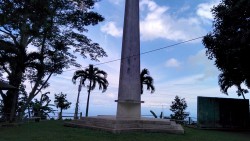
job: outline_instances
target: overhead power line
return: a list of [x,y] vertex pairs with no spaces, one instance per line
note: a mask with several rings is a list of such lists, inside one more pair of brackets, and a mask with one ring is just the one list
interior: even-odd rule
[[[201,36],[199,37],[198,37],[184,41],[180,42],[174,44],[159,48],[155,49],[140,53],[141,54],[138,54],[126,57],[112,60],[100,63],[94,64],[94,66],[97,66],[113,62],[119,61],[125,59],[134,57],[139,56],[146,54],[147,54],[161,50],[172,47],[182,44],[193,41],[203,38],[205,36]],[[63,71],[64,72],[69,71],[76,70],[78,69],[72,69]],[[84,68],[88,68],[86,67],[81,67]]]

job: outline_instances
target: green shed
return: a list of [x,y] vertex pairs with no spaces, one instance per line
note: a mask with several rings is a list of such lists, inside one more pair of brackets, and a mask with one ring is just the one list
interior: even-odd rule
[[198,127],[202,128],[219,129],[245,129],[249,127],[249,100],[247,99],[236,99],[228,98],[208,97],[198,97],[197,102],[197,121]]

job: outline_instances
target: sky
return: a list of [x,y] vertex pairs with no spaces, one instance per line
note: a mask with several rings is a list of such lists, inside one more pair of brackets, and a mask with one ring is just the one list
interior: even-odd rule
[[[141,53],[165,47],[167,48],[141,55],[141,69],[146,68],[150,71],[150,75],[154,78],[154,83],[156,90],[152,95],[149,91],[144,90],[144,94],[141,96],[141,100],[146,102],[142,104],[142,115],[150,115],[150,109],[159,115],[161,111],[168,117],[171,113],[169,108],[176,95],[186,99],[188,107],[186,111],[189,112],[191,117],[197,118],[197,96],[235,98],[239,98],[235,92],[235,88],[229,89],[229,95],[222,94],[218,85],[218,76],[220,72],[214,65],[214,60],[208,60],[205,54],[206,51],[201,38],[193,41],[173,46],[171,45],[206,35],[208,32],[212,31],[213,14],[209,11],[213,6],[218,4],[219,0],[140,0],[140,21]],[[95,26],[89,26],[87,36],[95,42],[99,43],[107,53],[109,57],[100,58],[100,62],[91,61],[90,59],[83,59],[79,56],[77,60],[83,68],[88,66],[88,64],[97,64],[119,59],[121,55],[122,35],[125,0],[102,0],[95,5],[93,10],[99,13],[105,17],[105,21]],[[89,111],[89,115],[116,115],[116,103],[113,101],[117,100],[118,94],[120,60],[112,62],[97,65],[98,68],[107,72],[109,84],[107,91],[104,93],[97,88],[91,92]],[[49,80],[50,87],[42,92],[51,91],[50,97],[54,102],[54,94],[62,92],[67,94],[67,99],[72,103],[71,108],[65,111],[67,113],[73,113],[77,96],[78,85],[74,85],[71,80],[75,70],[71,68],[69,70],[65,70],[63,74],[54,76]],[[87,94],[87,89],[83,87],[80,95],[79,112],[85,113]],[[249,100],[249,93],[245,96]]]

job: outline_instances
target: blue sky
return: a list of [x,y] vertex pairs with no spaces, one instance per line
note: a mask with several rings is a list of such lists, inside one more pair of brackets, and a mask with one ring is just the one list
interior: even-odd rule
[[[164,49],[147,54],[141,56],[141,69],[146,68],[150,71],[150,75],[154,78],[154,84],[157,90],[152,94],[146,90],[142,96],[142,100],[146,102],[142,106],[142,115],[150,115],[149,110],[154,110],[158,114],[163,110],[165,117],[170,115],[169,106],[176,95],[186,99],[188,106],[188,110],[192,117],[196,117],[197,103],[197,96],[219,97],[238,98],[233,87],[229,92],[229,97],[221,93],[218,84],[218,76],[219,72],[213,64],[215,62],[208,60],[205,54],[205,49],[200,39],[194,41]],[[219,0],[197,0],[193,1],[189,0],[140,0],[140,7],[141,52],[145,52],[202,36],[212,30],[212,21],[213,17],[210,11],[211,7],[218,4]],[[95,5],[95,10],[105,17],[105,21],[96,26],[88,27],[89,30],[87,34],[93,41],[98,43],[104,48],[108,55],[108,57],[100,59],[100,62],[94,62],[88,59],[78,58],[78,62],[85,68],[89,64],[96,64],[112,60],[119,59],[121,54],[123,20],[125,0],[102,0]],[[116,103],[114,102],[117,98],[118,90],[120,61],[115,62],[99,65],[97,67],[107,72],[108,76],[109,86],[107,91],[103,93],[97,89],[91,93],[89,115],[93,115],[116,114]],[[49,80],[50,86],[47,91],[51,92],[52,101],[55,93],[67,93],[69,101],[72,102],[72,107],[66,112],[73,112],[74,110],[78,86],[72,83],[71,79],[75,70],[66,71],[61,75],[54,76]],[[80,97],[80,112],[85,113],[87,90],[83,87]],[[250,95],[246,95],[247,100]]]

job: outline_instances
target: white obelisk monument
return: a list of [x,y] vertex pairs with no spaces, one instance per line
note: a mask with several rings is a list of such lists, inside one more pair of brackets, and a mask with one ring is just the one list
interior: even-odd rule
[[124,25],[123,32],[122,49],[120,69],[119,87],[118,94],[118,100],[116,100],[117,104],[117,110],[116,119],[140,119],[141,115],[141,96],[140,73],[140,40],[139,17],[139,0],[126,0],[125,9]]
[[182,126],[168,119],[158,119],[141,117],[141,96],[140,73],[140,40],[139,17],[139,0],[126,0],[125,7],[124,27],[123,32],[122,49],[120,69],[119,87],[118,94],[117,107],[117,111],[116,116],[108,115],[104,115],[89,117],[83,117],[79,120],[75,120],[71,122],[65,124],[65,126],[80,127],[86,127],[95,129],[99,129],[116,133],[132,131],[162,132],[170,133],[183,134],[184,132]]

